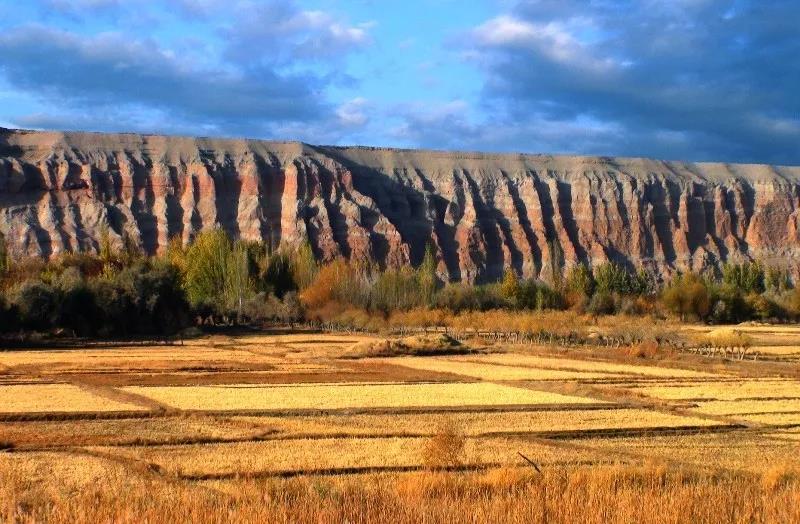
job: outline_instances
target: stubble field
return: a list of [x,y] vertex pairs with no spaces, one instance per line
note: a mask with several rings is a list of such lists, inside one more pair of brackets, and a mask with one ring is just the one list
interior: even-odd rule
[[[234,511],[240,520],[323,521],[390,519],[394,521],[453,520],[468,510],[480,520],[567,522],[609,503],[597,521],[764,521],[800,518],[800,380],[795,357],[800,354],[800,328],[750,329],[756,346],[782,348],[754,361],[732,361],[684,354],[658,353],[644,358],[605,348],[489,345],[476,341],[456,355],[353,358],[349,348],[373,340],[369,336],[303,332],[206,336],[173,346],[98,345],[85,348],[0,351],[0,520],[73,521],[222,520]],[[457,459],[433,468],[428,455],[431,443],[445,434],[462,442]]]

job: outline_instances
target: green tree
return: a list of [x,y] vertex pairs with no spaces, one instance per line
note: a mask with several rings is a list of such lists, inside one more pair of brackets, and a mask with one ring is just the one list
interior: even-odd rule
[[227,254],[227,259],[225,262],[225,273],[224,282],[223,303],[226,309],[237,313],[237,318],[241,318],[244,301],[254,294],[254,286],[253,281],[250,276],[250,267],[247,246],[240,242],[235,242]]
[[12,300],[17,309],[22,327],[33,330],[47,331],[55,325],[59,314],[59,300],[58,293],[53,287],[38,280],[25,281],[17,288]]
[[5,237],[1,232],[0,234],[0,278],[2,278],[8,270],[9,266],[9,259]]
[[421,304],[427,306],[432,305],[439,282],[436,272],[437,268],[437,261],[431,244],[427,244],[422,262],[417,269],[417,278]]
[[708,315],[710,307],[710,299],[708,290],[705,284],[698,276],[691,273],[676,276],[672,281],[664,290],[662,294],[662,301],[665,307],[674,313],[679,315],[683,322],[688,317],[694,317],[702,319]]
[[294,277],[294,273],[292,269],[292,258],[290,253],[283,249],[281,249],[266,257],[266,267],[262,274],[262,280],[267,290],[271,290],[280,299],[287,293],[291,291],[296,291],[298,287]]
[[188,299],[193,306],[204,305],[219,305],[226,292],[227,266],[232,250],[232,246],[229,238],[223,230],[218,228],[201,232],[186,252],[184,281]]
[[319,271],[319,268],[311,246],[309,242],[305,241],[300,244],[291,254],[291,269],[294,281],[299,290],[304,290],[310,286],[314,281]]
[[758,261],[740,263],[726,263],[722,269],[722,277],[723,283],[733,287],[743,294],[760,293],[764,292],[765,275],[763,267]]
[[768,266],[765,271],[765,276],[764,278],[766,291],[776,294],[782,293],[792,288],[791,279],[789,273],[786,269],[773,266]]
[[595,283],[595,292],[603,294],[617,293],[623,295],[630,294],[632,290],[631,281],[631,276],[625,268],[612,262],[606,262],[594,268],[593,275]]
[[570,268],[567,274],[565,284],[565,290],[569,293],[573,293],[585,297],[590,297],[593,293],[595,284],[592,273],[586,264],[581,263]]
[[547,241],[548,246],[550,273],[550,282],[555,289],[561,289],[563,282],[563,273],[564,255],[562,246],[558,238],[553,238]]
[[518,306],[518,303],[520,295],[520,281],[516,271],[512,268],[505,269],[505,271],[500,288],[501,295],[505,298],[507,302],[513,306]]

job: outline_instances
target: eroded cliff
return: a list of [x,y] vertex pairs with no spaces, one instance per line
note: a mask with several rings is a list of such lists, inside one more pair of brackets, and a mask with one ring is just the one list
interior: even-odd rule
[[106,134],[41,132],[0,130],[0,228],[12,257],[49,257],[65,251],[96,250],[103,230],[121,245],[123,234],[154,254],[176,235],[188,242],[200,230],[219,225],[238,238],[265,240],[273,245],[309,241],[320,260],[336,257],[370,258],[388,266],[419,263],[428,242],[435,247],[443,279],[478,281],[496,278],[510,265],[526,276],[547,275],[554,260],[567,266],[582,261],[594,265],[609,259],[665,277],[677,269],[717,267],[724,261],[755,258],[784,265],[796,272],[800,266],[800,167],[671,162],[623,158],[465,153],[315,146],[299,143]]

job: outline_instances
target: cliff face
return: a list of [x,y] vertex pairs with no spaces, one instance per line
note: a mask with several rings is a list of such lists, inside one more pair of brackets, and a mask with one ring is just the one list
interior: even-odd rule
[[309,240],[319,258],[369,258],[389,266],[419,263],[428,242],[435,247],[443,279],[480,281],[496,278],[510,265],[526,276],[548,276],[554,259],[568,266],[581,261],[594,265],[610,259],[666,277],[677,269],[717,267],[724,261],[755,258],[784,265],[796,272],[800,266],[800,167],[669,162],[638,159],[461,153],[360,148],[321,147],[298,143],[103,134],[35,132],[0,130],[0,230],[13,257],[49,257],[65,251],[96,251],[102,230],[109,231],[113,241],[121,245],[123,235],[139,243],[146,252],[155,253],[176,235],[188,242],[200,230],[219,225],[236,237],[288,244]]

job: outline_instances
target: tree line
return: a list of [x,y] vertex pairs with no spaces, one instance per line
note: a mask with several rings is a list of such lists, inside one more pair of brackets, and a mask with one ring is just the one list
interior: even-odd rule
[[147,258],[131,241],[114,250],[108,234],[101,235],[98,253],[67,253],[49,260],[10,260],[0,235],[0,332],[62,332],[78,336],[117,336],[171,334],[195,324],[293,323],[304,320],[328,320],[345,315],[387,319],[398,312],[434,310],[438,312],[568,310],[581,314],[673,315],[685,321],[727,323],[748,320],[797,319],[800,314],[800,289],[795,288],[787,270],[752,261],[725,264],[719,274],[681,273],[662,284],[643,270],[634,271],[610,261],[591,268],[582,264],[554,272],[548,282],[532,278],[521,278],[512,268],[499,281],[480,285],[441,282],[437,274],[438,261],[429,245],[418,267],[384,268],[370,262],[339,259],[319,265],[309,243],[270,249],[265,243],[231,239],[222,229],[214,229],[200,233],[188,247],[178,239],[173,239],[161,255]]

